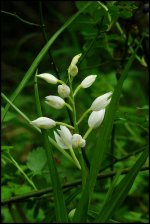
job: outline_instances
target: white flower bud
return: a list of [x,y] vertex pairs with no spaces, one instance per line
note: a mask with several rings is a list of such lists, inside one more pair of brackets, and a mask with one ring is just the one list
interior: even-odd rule
[[49,83],[53,84],[57,84],[58,80],[56,77],[48,73],[42,73],[44,74],[35,75],[38,77],[44,80]]
[[68,74],[73,77],[75,77],[78,73],[78,67],[76,65],[78,61],[82,54],[81,53],[79,54],[75,56],[74,56],[68,69]]
[[73,57],[72,61],[71,62],[72,65],[76,65],[78,61],[82,54],[81,53]]
[[54,108],[59,109],[63,108],[65,104],[65,102],[61,97],[57,96],[56,96],[50,95],[52,96],[47,96],[45,97],[46,101],[45,100],[46,103]]
[[72,144],[73,148],[84,147],[85,147],[86,143],[86,142],[82,137],[82,136],[78,134],[74,134],[72,137]]
[[81,87],[83,88],[87,88],[91,86],[94,82],[97,76],[98,75],[90,75],[86,77],[81,83]]
[[93,103],[92,102],[91,109],[94,111],[98,111],[105,108],[110,102],[112,100],[108,98],[112,95],[112,92],[109,92],[105,94],[96,98]]
[[37,119],[30,122],[32,124],[36,126],[37,127],[45,129],[49,129],[54,127],[55,125],[56,127],[56,122],[53,120],[49,118],[45,117],[41,117],[37,118]]
[[62,130],[57,130],[59,134],[59,136],[55,131],[54,133],[57,144],[62,148],[67,149],[71,147],[72,147],[72,135],[67,127],[63,126],[60,126],[60,129]]
[[70,90],[69,86],[68,86],[64,84],[60,85],[58,87],[58,94],[63,98],[65,98],[69,96],[70,94]]
[[78,73],[78,67],[75,65],[70,65],[68,69],[68,74],[73,77],[75,77]]
[[90,127],[93,129],[98,128],[101,124],[104,118],[105,113],[105,109],[103,109],[99,111],[93,111],[90,115],[88,121],[89,128]]

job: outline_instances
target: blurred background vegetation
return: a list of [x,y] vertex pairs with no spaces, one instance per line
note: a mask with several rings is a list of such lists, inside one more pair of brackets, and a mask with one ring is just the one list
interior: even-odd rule
[[[38,72],[43,73],[48,72],[63,79],[63,81],[67,81],[67,69],[73,56],[81,52],[84,56],[79,65],[79,74],[74,80],[74,88],[87,76],[93,74],[97,74],[97,79],[91,88],[82,90],[78,96],[76,104],[79,118],[82,114],[91,104],[96,97],[106,92],[113,90],[132,51],[143,36],[142,44],[124,85],[114,124],[113,152],[110,145],[110,154],[104,164],[105,165],[115,158],[119,158],[144,147],[148,144],[148,90],[149,30],[148,18],[149,8],[147,1],[104,1],[109,10],[111,18],[114,22],[109,30],[109,19],[104,10],[95,2],[86,10],[56,39],[49,52],[38,66]],[[2,91],[9,98],[24,76],[34,59],[45,44],[41,23],[40,10],[40,1],[2,1],[2,10],[1,14],[2,22],[1,34],[2,40],[2,55],[1,62],[2,84]],[[12,146],[11,153],[21,166],[22,168],[33,180],[38,189],[42,189],[51,186],[47,176],[47,169],[41,141],[39,137],[21,117],[11,108],[8,113],[2,126],[2,146]],[[147,172],[142,172],[138,176],[130,193],[123,205],[115,214],[115,218],[121,222],[131,222],[148,223],[148,187]],[[33,199],[21,203],[20,213],[24,215],[14,217],[14,211],[19,211],[18,204],[7,207],[3,207],[2,214],[4,223],[9,222],[15,222],[15,218],[21,222],[25,222],[26,219],[31,222],[50,222],[52,217],[48,216],[50,209],[53,214],[52,202],[46,197],[42,197],[37,200]],[[75,13],[81,8],[84,2],[66,1],[42,1],[42,8],[46,34],[48,39]],[[2,163],[2,199],[5,200],[13,196],[29,192],[33,190],[25,181],[14,165],[10,163]],[[39,79],[39,88],[42,107],[44,115],[56,120],[69,123],[68,112],[64,109],[59,111],[49,107],[44,103],[44,97],[51,94],[57,96],[57,87],[48,84]],[[15,101],[15,105],[22,111],[32,120],[37,119],[36,109],[34,103],[34,80],[33,76]],[[54,154],[63,185],[80,178],[80,173],[54,148]],[[101,183],[102,189],[101,193],[96,191],[92,206],[96,206],[105,197],[105,193],[109,186],[110,180],[103,180]],[[87,142],[86,152],[89,159],[92,157],[92,150],[94,150],[95,140],[98,133],[93,131]],[[124,168],[131,167],[137,157],[134,154],[132,157],[116,164],[115,168],[120,167]],[[79,128],[82,135],[87,129],[87,120],[85,119]],[[75,205],[75,201],[68,205],[70,211]],[[2,110],[5,106],[6,102],[2,102]],[[50,136],[54,137],[52,131],[49,131]],[[51,56],[52,56],[55,64],[52,64]],[[70,194],[74,189],[68,192],[64,195]],[[27,24],[22,19],[31,23]]]

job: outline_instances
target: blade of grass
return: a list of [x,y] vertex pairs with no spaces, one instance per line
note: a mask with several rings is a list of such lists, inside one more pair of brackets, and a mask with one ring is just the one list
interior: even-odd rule
[[135,58],[136,53],[140,45],[138,45],[134,52],[130,57],[126,65],[120,78],[114,91],[112,97],[109,107],[107,108],[103,123],[101,127],[100,133],[100,137],[99,137],[96,145],[96,149],[93,150],[94,154],[91,163],[90,175],[87,178],[86,184],[83,192],[77,206],[73,221],[78,222],[86,222],[87,216],[87,211],[89,202],[92,196],[92,195],[96,181],[96,179],[102,163],[107,152],[106,149],[107,144],[108,146],[109,139],[112,131],[113,123],[115,116],[115,114],[121,93],[122,87],[125,80],[127,78],[128,72]]
[[103,161],[106,155],[108,146],[109,139],[111,135],[115,115],[119,101],[123,85],[123,84],[126,79],[128,75],[128,72],[135,58],[136,53],[140,45],[138,45],[134,52],[130,57],[125,67],[114,91],[112,97],[109,107],[107,108],[103,123],[100,130],[100,137],[99,137],[96,145],[96,149],[93,151],[95,152],[91,162],[90,178],[91,176],[90,185],[90,191],[92,195],[96,180],[96,177]]
[[101,209],[100,213],[99,213],[97,218],[96,218],[95,222],[103,223],[108,221],[116,210],[121,204],[126,197],[132,186],[136,177],[137,176],[139,171],[144,164],[148,156],[148,150],[146,149],[135,163],[131,169],[128,174],[125,175],[125,176],[116,187],[114,191],[109,196],[106,200],[104,204]]
[[[24,77],[14,92],[11,97],[11,102],[13,102],[20,93],[27,83],[33,74],[36,69],[38,65],[46,54],[54,42],[61,33],[77,18],[91,3],[92,2],[87,2],[89,3],[85,4],[83,8],[82,8],[75,14],[69,19],[66,22],[49,40],[42,49],[34,60]],[[10,106],[10,104],[6,104],[6,105],[2,114],[2,121],[3,121]]]
[[122,170],[121,169],[117,171],[115,176],[108,191],[105,198],[104,205],[106,200],[107,201],[109,197],[110,197],[113,192],[115,187],[117,184],[117,182],[121,174]]
[[[47,158],[47,163],[49,170],[51,180],[52,184],[53,192],[54,196],[56,221],[59,222],[68,222],[67,210],[66,207],[63,193],[60,181],[56,167],[55,161],[54,161],[52,149],[49,143],[48,133],[47,130],[41,130],[42,135],[43,139],[43,143],[44,145],[45,151]],[[35,86],[34,84],[35,90],[35,99],[37,108],[38,116],[42,116],[42,112],[40,102],[38,90],[37,78],[35,75]]]

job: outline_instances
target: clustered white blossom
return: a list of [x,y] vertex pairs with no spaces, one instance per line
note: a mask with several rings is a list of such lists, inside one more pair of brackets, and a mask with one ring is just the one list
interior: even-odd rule
[[[57,89],[59,96],[51,95],[45,97],[45,103],[46,103],[50,106],[56,109],[61,109],[65,106],[66,106],[71,110],[72,110],[72,106],[66,103],[64,99],[70,97],[70,93],[71,91],[69,86],[61,80],[60,80],[51,74],[47,73],[46,73],[35,75],[39,78],[44,80],[48,83],[55,85],[61,83],[59,84]],[[70,126],[66,124],[61,122],[57,122],[64,124],[65,125],[60,125],[60,129],[57,129],[57,131],[54,131],[54,134],[56,142],[62,149],[73,149],[83,147],[85,147],[86,143],[86,141],[84,137],[77,133],[72,134],[68,128],[65,126]],[[110,102],[111,98],[112,92],[109,92],[97,97],[93,102],[88,110],[88,112],[92,111],[88,119],[88,125],[91,130],[95,129],[99,127],[103,121],[105,114],[106,108]],[[56,124],[58,123],[52,119],[47,117],[40,117],[30,122],[32,123],[31,124],[39,128],[44,129],[48,129],[55,128]],[[68,72],[69,80],[74,78],[78,73],[78,69],[77,64],[82,54],[81,53],[75,56],[74,56],[68,69]],[[85,78],[82,81],[78,86],[73,93],[74,98],[75,96],[82,87],[84,89],[89,88],[95,81],[97,77],[97,75],[90,75]]]

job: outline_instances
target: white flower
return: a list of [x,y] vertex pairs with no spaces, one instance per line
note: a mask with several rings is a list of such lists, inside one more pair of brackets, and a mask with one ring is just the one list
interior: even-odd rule
[[85,147],[86,143],[86,142],[82,137],[82,136],[78,134],[74,134],[72,137],[72,144],[73,148],[84,147]]
[[38,77],[44,80],[49,83],[53,84],[57,84],[58,80],[56,77],[51,74],[47,73],[42,73],[44,74],[35,75]]
[[70,90],[69,86],[68,86],[64,84],[60,85],[58,87],[58,94],[63,98],[65,98],[69,96],[70,94]]
[[47,129],[53,128],[56,124],[57,123],[53,120],[49,118],[45,117],[41,117],[37,118],[37,119],[30,122],[31,124],[35,125],[35,126],[40,128]]
[[45,97],[46,101],[45,102],[49,105],[57,109],[60,109],[64,107],[65,103],[65,102],[61,97],[57,96],[56,96],[50,95],[52,96],[47,96]]
[[60,147],[64,149],[68,149],[72,147],[72,135],[67,127],[63,126],[60,126],[60,129],[62,130],[58,130],[57,128],[57,130],[59,134],[58,136],[57,132],[54,131],[55,138],[57,143]]
[[105,109],[103,109],[99,111],[93,111],[90,115],[88,121],[89,128],[90,127],[93,129],[98,128],[101,124],[104,118],[105,113]]
[[83,88],[87,88],[91,86],[95,80],[97,76],[98,75],[90,75],[86,77],[81,83],[81,87]]
[[108,98],[112,95],[112,92],[109,92],[105,94],[96,98],[93,103],[92,102],[91,109],[94,111],[98,111],[105,108],[110,102],[112,100]]
[[81,53],[79,54],[75,56],[74,56],[68,69],[68,74],[73,77],[75,77],[78,73],[78,67],[76,65],[78,61],[82,54]]

